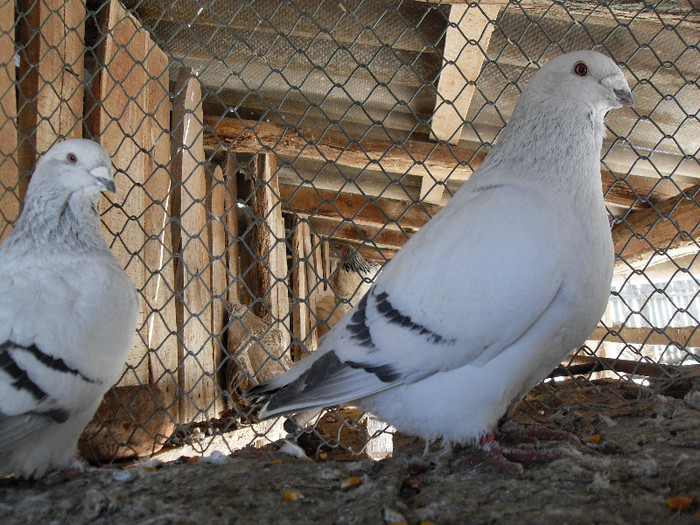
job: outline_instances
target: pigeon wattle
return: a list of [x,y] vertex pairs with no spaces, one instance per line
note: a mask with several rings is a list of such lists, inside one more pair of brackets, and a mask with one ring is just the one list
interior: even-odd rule
[[137,321],[138,301],[133,285],[105,242],[100,226],[97,202],[102,191],[115,189],[111,160],[106,150],[95,142],[83,139],[72,139],[54,145],[38,161],[28,187],[22,211],[13,231],[0,246],[0,444],[0,474],[29,478],[40,477],[49,471],[64,469],[72,462],[80,434],[96,410],[104,394],[117,379],[131,347]]
[[600,157],[607,111],[633,104],[633,96],[622,72],[612,60],[592,50],[563,54],[544,65],[530,80],[496,146],[443,210],[418,231],[385,267],[363,299],[328,333],[320,348],[284,374],[250,389],[245,395],[263,404],[262,417],[297,413],[338,404],[351,404],[370,412],[400,430],[432,441],[440,437],[450,443],[479,443],[492,450],[490,438],[502,416],[506,415],[521,399],[591,333],[602,316],[608,300],[614,263],[613,246],[601,186]]

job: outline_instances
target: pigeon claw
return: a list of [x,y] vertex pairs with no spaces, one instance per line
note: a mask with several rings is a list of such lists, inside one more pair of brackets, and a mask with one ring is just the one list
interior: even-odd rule
[[495,466],[505,472],[515,474],[522,474],[524,469],[520,463],[514,462],[509,460],[504,453],[504,451],[500,444],[495,438],[493,434],[489,434],[481,439],[479,443],[481,451],[481,456],[485,462]]

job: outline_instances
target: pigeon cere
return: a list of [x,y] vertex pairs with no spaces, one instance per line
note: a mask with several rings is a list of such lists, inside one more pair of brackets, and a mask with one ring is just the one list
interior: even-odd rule
[[7,524],[298,524],[700,524],[700,70],[700,13],[695,2],[416,1],[159,2],[155,0],[41,0],[0,5],[0,510]]

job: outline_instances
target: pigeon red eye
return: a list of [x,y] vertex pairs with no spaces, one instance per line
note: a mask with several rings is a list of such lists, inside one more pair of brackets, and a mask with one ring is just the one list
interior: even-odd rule
[[77,163],[78,159],[76,155],[73,153],[69,153],[67,156],[68,163],[69,162],[73,164]]
[[574,67],[574,73],[579,76],[586,76],[588,72],[588,68],[585,63],[579,62]]

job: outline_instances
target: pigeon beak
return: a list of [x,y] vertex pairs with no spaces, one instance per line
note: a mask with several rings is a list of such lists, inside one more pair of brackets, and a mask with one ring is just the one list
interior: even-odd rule
[[629,90],[625,89],[614,89],[613,91],[615,94],[619,103],[624,106],[630,107],[634,105],[634,98],[632,94]]
[[634,98],[625,79],[620,75],[611,75],[601,80],[600,83],[605,87],[611,90],[614,94],[617,103],[624,107],[631,107],[634,103]]
[[100,166],[90,171],[90,172],[94,177],[99,185],[105,190],[109,191],[113,193],[116,191],[116,188],[111,169],[104,166]]

